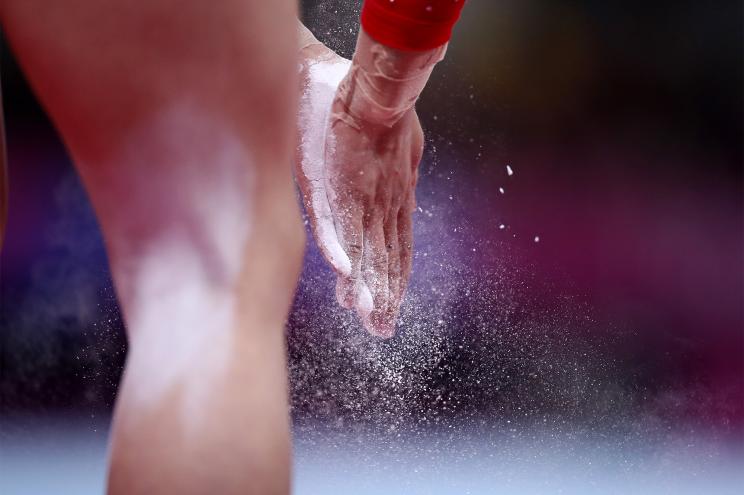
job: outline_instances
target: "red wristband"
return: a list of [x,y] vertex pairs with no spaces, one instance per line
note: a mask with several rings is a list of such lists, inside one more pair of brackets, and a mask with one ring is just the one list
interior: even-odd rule
[[457,20],[465,0],[365,0],[361,14],[361,25],[365,32],[377,42],[395,49],[410,51],[423,51],[435,48],[449,41],[452,28]]

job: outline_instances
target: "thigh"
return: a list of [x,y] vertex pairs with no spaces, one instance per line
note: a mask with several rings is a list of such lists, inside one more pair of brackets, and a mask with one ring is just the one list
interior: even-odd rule
[[219,279],[244,259],[240,233],[249,230],[268,244],[295,242],[301,235],[289,164],[293,151],[296,84],[295,2],[246,0],[151,0],[144,2],[108,0],[72,0],[61,2],[38,0],[5,0],[2,11],[2,24],[26,75],[61,134],[84,181],[101,224],[120,296],[128,300],[133,289],[127,274],[131,264],[163,239],[163,232],[172,232],[179,242],[191,244],[204,268]]
[[44,0],[6,0],[1,11],[3,25],[11,44],[34,88],[71,148],[87,159],[104,155],[126,128],[136,125],[176,99],[198,99],[200,105],[221,111],[259,141],[269,133],[275,136],[277,121],[288,124],[294,100],[296,68],[289,63],[296,56],[293,1],[224,0],[209,2],[198,0],[153,0],[142,2],[115,0],[70,0],[63,2],[48,2]]

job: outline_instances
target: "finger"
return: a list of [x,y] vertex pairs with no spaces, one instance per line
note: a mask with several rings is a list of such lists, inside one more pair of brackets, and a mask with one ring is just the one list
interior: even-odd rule
[[385,320],[388,296],[388,254],[385,242],[383,219],[381,215],[372,215],[365,231],[364,250],[362,269],[362,274],[365,284],[372,296],[373,308],[370,314],[363,318],[365,325],[370,332],[380,336],[387,337],[392,335],[392,330]]
[[397,209],[386,219],[384,232],[385,236],[385,240],[388,256],[388,294],[387,313],[386,318],[389,323],[394,329],[398,314],[400,302],[400,279],[401,275],[400,254],[400,243],[397,229],[398,215]]
[[[361,273],[364,238],[363,211],[361,206],[349,201],[344,208],[337,204],[334,214],[336,230],[340,244],[349,262],[349,270],[347,274],[339,274],[336,287],[336,294],[339,304],[349,310],[356,305],[360,294],[360,283],[362,279]],[[371,302],[367,304],[371,306]]]
[[322,254],[339,276],[348,277],[352,275],[352,265],[350,257],[340,241],[328,199],[324,188],[310,184],[310,200],[306,202],[306,208],[311,222],[313,235]]
[[320,101],[314,101],[309,95],[314,94],[306,92],[303,97],[302,109],[299,113],[300,133],[300,138],[296,152],[295,173],[312,227],[312,232],[321,253],[337,273],[349,277],[351,270],[350,261],[339,241],[335,226],[328,190],[328,185],[325,179],[325,169],[322,165],[325,148],[325,130],[316,120],[315,113],[308,111],[308,108],[330,106],[330,102]]
[[[400,272],[400,277],[398,287],[398,299],[402,302],[405,294],[412,269],[412,257],[413,240],[411,207],[407,206],[400,209],[398,214],[397,225],[399,244]],[[413,198],[411,198],[408,205],[413,204]]]
[[423,157],[424,145],[424,136],[422,127],[418,118],[411,119],[414,123],[411,129],[412,136],[411,141],[411,148],[412,152],[411,157],[411,163],[414,170],[418,169],[419,164]]
[[419,170],[418,166],[414,166],[412,172],[409,186],[410,188],[409,198],[405,201],[403,203],[401,210],[402,211],[406,210],[412,213],[416,210],[417,204],[416,200],[415,191],[419,176]]

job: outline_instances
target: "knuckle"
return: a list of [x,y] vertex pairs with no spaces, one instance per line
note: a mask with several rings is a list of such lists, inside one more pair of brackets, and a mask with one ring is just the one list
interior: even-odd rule
[[360,257],[362,253],[362,248],[361,244],[355,243],[351,243],[346,246],[346,251],[348,255],[354,258]]

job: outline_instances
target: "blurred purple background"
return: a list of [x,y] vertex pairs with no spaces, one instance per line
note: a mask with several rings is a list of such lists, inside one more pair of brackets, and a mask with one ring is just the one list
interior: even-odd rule
[[[395,339],[382,343],[365,335],[353,318],[333,303],[333,279],[310,239],[303,275],[288,326],[293,415],[300,454],[306,439],[371,435],[388,447],[407,435],[436,435],[442,430],[503,432],[518,426],[519,438],[532,439],[552,430],[576,435],[588,446],[606,441],[642,452],[644,445],[661,445],[664,452],[676,449],[680,438],[705,438],[705,455],[727,460],[744,449],[744,266],[742,181],[742,6],[740,2],[701,2],[469,1],[444,62],[439,65],[417,107],[427,138],[415,220],[417,253],[409,298]],[[14,445],[32,441],[37,430],[69,420],[102,441],[127,348],[97,225],[62,144],[26,84],[6,44],[2,46],[2,74],[10,175],[10,219],[0,267],[0,415],[0,438]],[[353,50],[360,2],[302,1],[306,22],[319,38],[348,57]]]

